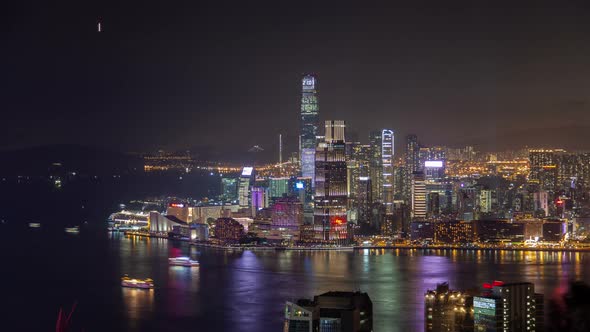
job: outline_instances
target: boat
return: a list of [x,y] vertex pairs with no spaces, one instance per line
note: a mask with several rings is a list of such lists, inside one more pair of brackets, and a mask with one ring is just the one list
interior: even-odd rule
[[139,279],[131,278],[126,275],[125,276],[121,278],[121,286],[124,287],[135,288],[146,289],[150,289],[154,288],[154,284],[152,279],[148,278],[144,279]]
[[74,227],[67,227],[64,229],[66,233],[74,233],[76,234],[80,232],[79,227],[80,226],[76,226]]
[[169,264],[173,266],[177,266],[192,267],[199,266],[199,262],[195,260],[192,260],[188,257],[176,257],[174,258],[169,258]]
[[28,224],[30,228],[37,228],[41,227],[41,224],[36,222],[31,222]]

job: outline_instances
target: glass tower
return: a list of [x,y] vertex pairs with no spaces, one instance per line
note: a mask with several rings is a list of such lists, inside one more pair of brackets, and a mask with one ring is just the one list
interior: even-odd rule
[[317,143],[316,138],[318,131],[319,123],[317,89],[317,80],[315,76],[311,75],[305,75],[302,80],[302,92],[300,116],[300,135],[299,139],[301,171],[303,177],[308,177],[312,178],[312,184],[315,184],[315,151]]
[[393,166],[394,144],[394,134],[392,130],[386,129],[382,129],[381,146],[382,170],[383,182],[382,180],[383,191],[382,198],[385,205],[387,214],[393,214],[393,208],[394,192],[393,183]]

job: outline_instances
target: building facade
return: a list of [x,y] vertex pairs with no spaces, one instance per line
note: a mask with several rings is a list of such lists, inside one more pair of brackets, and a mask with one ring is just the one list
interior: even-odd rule
[[317,78],[313,75],[305,75],[302,79],[302,90],[300,116],[300,120],[299,155],[301,167],[301,173],[303,177],[310,177],[315,180],[315,151],[317,143],[316,138],[318,134],[319,122],[319,112],[317,86]]
[[316,171],[314,205],[314,225],[321,225],[323,229],[323,241],[342,241],[347,239],[347,170],[344,135],[344,121],[326,121],[326,138],[323,142],[319,143],[316,150],[315,165]]

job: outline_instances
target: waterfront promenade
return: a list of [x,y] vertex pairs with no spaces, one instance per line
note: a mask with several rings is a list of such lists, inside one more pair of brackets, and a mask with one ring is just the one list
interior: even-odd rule
[[[389,249],[414,250],[450,250],[473,251],[527,251],[550,252],[590,252],[590,246],[538,246],[534,247],[507,245],[500,246],[484,245],[472,245],[468,246],[464,245],[436,244],[425,245],[401,244],[380,246],[370,245],[334,246],[308,245],[310,246],[285,246],[241,245],[224,245],[202,242],[192,241],[186,238],[182,239],[175,238],[169,240],[189,242],[192,246],[224,250],[278,251],[344,251],[363,250],[368,249],[372,250]],[[164,235],[142,232],[125,231],[125,235],[169,239]]]

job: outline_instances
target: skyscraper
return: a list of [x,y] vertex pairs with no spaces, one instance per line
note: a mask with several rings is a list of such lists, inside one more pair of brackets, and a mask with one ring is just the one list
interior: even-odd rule
[[381,139],[382,174],[383,178],[382,184],[383,190],[382,198],[386,209],[386,214],[392,214],[393,210],[394,190],[393,185],[394,181],[393,172],[394,139],[394,134],[392,130],[387,129],[383,129]]
[[316,226],[321,225],[323,231],[322,240],[340,242],[347,238],[347,170],[344,135],[344,121],[326,121],[326,139],[318,144],[316,149],[315,164],[315,194],[314,223]]
[[405,173],[405,180],[404,182],[406,187],[404,195],[406,200],[409,201],[411,200],[411,192],[412,174],[419,170],[419,148],[418,139],[416,135],[408,135],[406,138],[406,147],[405,164],[406,168]]
[[302,80],[302,91],[300,115],[300,132],[299,143],[300,151],[299,155],[301,167],[301,172],[303,177],[311,177],[314,184],[315,172],[315,151],[317,143],[316,138],[318,131],[319,124],[317,88],[317,80],[315,76],[311,75],[305,75]]
[[242,208],[246,208],[250,206],[250,187],[253,170],[253,167],[244,167],[239,179],[238,198],[239,206]]
[[413,219],[424,219],[427,213],[426,208],[426,187],[423,172],[415,172],[412,174],[411,187],[411,207],[412,209],[411,214]]
[[382,144],[382,131],[371,131],[369,135],[370,154],[369,175],[371,179],[372,191],[372,198],[374,202],[382,202],[383,188],[383,171]]

